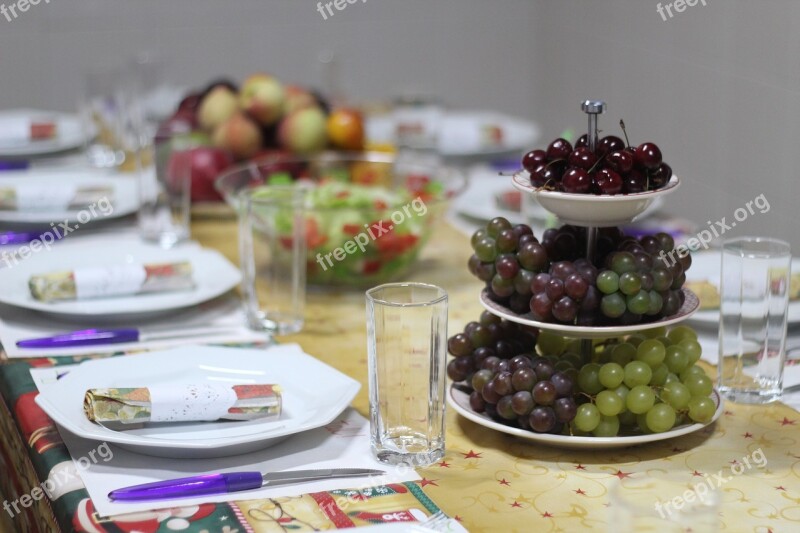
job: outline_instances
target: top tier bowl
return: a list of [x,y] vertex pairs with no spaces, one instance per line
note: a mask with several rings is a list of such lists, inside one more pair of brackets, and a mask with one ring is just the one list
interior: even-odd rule
[[662,188],[654,191],[614,196],[605,195],[579,194],[550,191],[533,186],[530,182],[530,175],[526,170],[513,175],[513,186],[520,191],[530,194],[543,208],[557,216],[563,223],[580,226],[602,227],[621,226],[632,222],[639,218],[657,198],[674,192],[681,183],[676,175]]

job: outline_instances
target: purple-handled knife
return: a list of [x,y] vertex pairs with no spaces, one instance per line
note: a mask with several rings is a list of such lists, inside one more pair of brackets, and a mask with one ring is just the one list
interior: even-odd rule
[[237,472],[202,475],[144,484],[113,490],[107,495],[111,500],[129,502],[185,498],[213,494],[222,494],[250,490],[281,483],[299,482],[335,478],[385,475],[385,471],[370,469],[314,469],[283,472],[262,473],[258,472]]
[[62,334],[45,337],[21,340],[16,342],[17,347],[31,349],[42,349],[100,345],[152,341],[213,334],[236,330],[237,326],[218,326],[216,327],[194,328],[160,332],[144,332],[140,329],[132,328],[90,329],[67,332]]

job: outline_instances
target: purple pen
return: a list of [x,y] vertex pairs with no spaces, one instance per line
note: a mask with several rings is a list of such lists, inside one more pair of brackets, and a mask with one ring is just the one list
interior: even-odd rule
[[254,472],[236,472],[201,475],[144,484],[118,489],[110,492],[108,496],[111,500],[132,502],[196,497],[212,494],[222,494],[255,489],[275,484],[349,477],[359,477],[385,475],[384,471],[379,470],[354,468],[350,469],[321,469],[266,473]]
[[139,330],[132,328],[119,328],[117,329],[89,329],[70,332],[53,336],[21,340],[16,342],[17,347],[30,349],[35,348],[40,349],[113,344],[139,341],[140,337]]

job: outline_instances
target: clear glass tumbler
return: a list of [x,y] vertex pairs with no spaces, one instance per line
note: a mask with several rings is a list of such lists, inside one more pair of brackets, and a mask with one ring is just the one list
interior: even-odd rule
[[248,322],[251,328],[280,335],[295,333],[301,330],[304,324],[304,314],[306,287],[306,227],[307,189],[297,186],[264,186],[240,192],[239,235],[240,259],[243,276],[242,290]]
[[173,127],[167,130],[163,129],[156,134],[153,149],[155,160],[154,167],[143,167],[140,173],[139,188],[140,201],[139,222],[140,235],[144,240],[156,243],[167,249],[190,238],[191,204],[191,179],[192,149],[196,147],[196,143],[187,128]]
[[790,285],[791,255],[789,243],[775,239],[758,237],[743,237],[726,241],[723,245],[721,271],[718,383],[720,392],[727,398],[735,402],[750,403],[767,403],[781,398],[784,366],[786,359],[787,314]]
[[445,365],[447,350],[448,295],[444,290],[436,286],[419,283],[392,283],[378,286],[367,291],[368,361],[371,431],[371,447],[378,460],[385,463],[421,466],[432,464],[443,457],[445,450],[444,418],[445,412]]

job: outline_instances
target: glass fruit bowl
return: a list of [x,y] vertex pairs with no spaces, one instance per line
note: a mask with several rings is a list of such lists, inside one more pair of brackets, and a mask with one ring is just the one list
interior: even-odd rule
[[326,286],[367,287],[394,280],[405,275],[415,262],[436,224],[442,220],[451,199],[464,190],[466,183],[464,175],[455,169],[380,152],[341,153],[325,152],[309,157],[278,154],[265,156],[230,169],[218,177],[214,185],[229,205],[238,210],[241,191],[267,186],[292,184],[310,188],[306,227],[308,284]]

